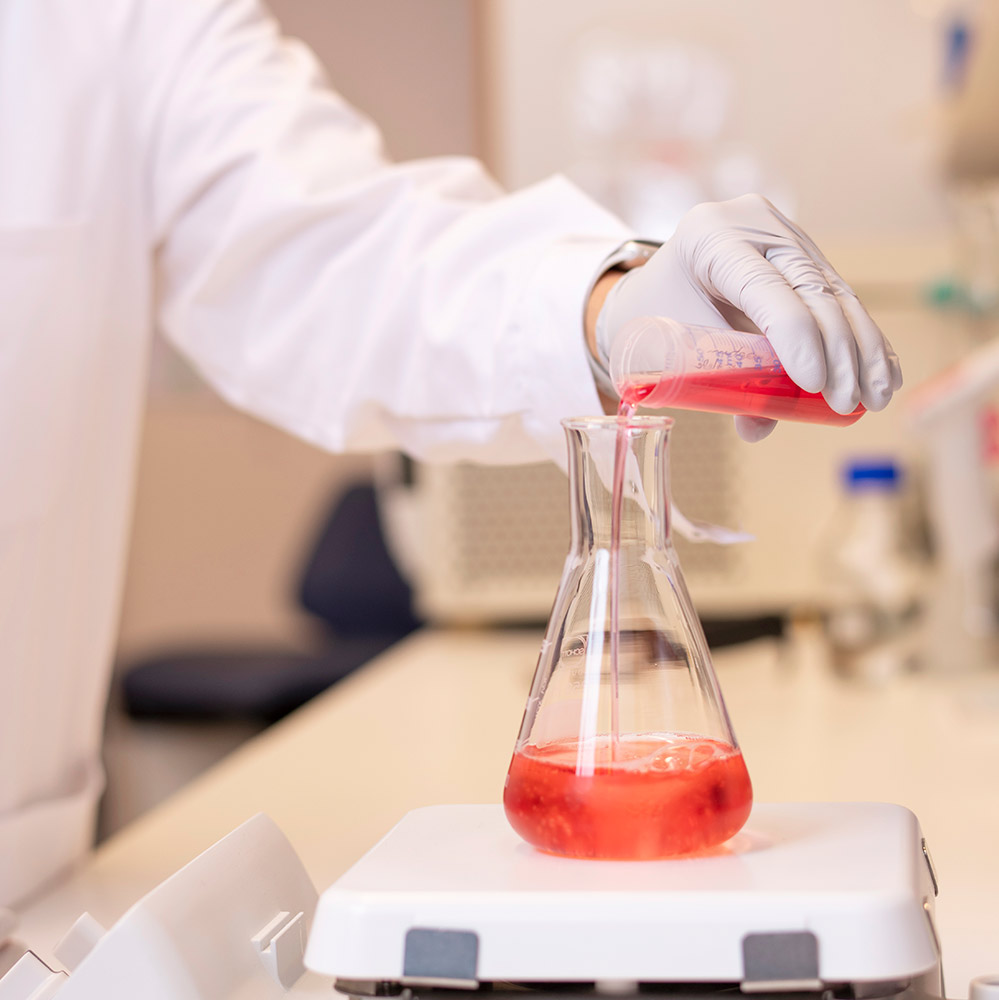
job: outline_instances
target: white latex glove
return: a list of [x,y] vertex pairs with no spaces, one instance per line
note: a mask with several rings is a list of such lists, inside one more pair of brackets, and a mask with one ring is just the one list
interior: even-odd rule
[[[611,288],[596,324],[597,347],[608,358],[615,336],[625,322],[642,315],[661,315],[686,323],[762,332],[767,336],[792,380],[807,392],[821,392],[832,409],[845,415],[860,403],[873,412],[884,408],[903,381],[897,355],[854,294],[807,235],[762,197],[750,194],[727,202],[698,204],[683,217],[671,239],[642,266],[631,269]],[[775,421],[744,415],[735,419],[738,432],[745,440],[759,440],[773,429]]]

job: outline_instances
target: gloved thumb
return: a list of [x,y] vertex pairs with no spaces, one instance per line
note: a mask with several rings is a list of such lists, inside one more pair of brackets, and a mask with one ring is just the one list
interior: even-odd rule
[[752,443],[759,441],[767,437],[776,427],[777,421],[768,418],[746,415],[739,415],[734,418],[736,430],[742,440]]

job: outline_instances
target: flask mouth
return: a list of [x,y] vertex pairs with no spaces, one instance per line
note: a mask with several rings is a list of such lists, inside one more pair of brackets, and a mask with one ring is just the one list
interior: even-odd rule
[[672,417],[659,415],[635,415],[626,419],[620,416],[612,415],[604,416],[589,416],[564,418],[560,422],[564,429],[573,431],[616,430],[624,427],[630,430],[670,430],[675,422]]
[[576,544],[586,538],[588,546],[613,548],[614,517],[618,517],[619,538],[662,534],[669,537],[668,458],[669,445],[674,419],[659,414],[626,419],[613,416],[574,417],[561,420],[567,439],[571,507],[586,524],[573,534]]

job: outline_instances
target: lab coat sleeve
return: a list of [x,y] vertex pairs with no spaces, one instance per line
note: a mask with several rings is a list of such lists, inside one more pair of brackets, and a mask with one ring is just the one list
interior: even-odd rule
[[396,164],[385,161],[376,128],[325,86],[309,51],[282,37],[255,0],[146,0],[151,34],[146,58],[157,60],[147,114],[153,241],[157,251],[160,327],[229,401],[332,451],[402,448],[419,458],[504,463],[563,456],[561,417],[601,412],[581,341],[583,295],[601,259],[630,232],[560,176],[505,196],[476,160],[450,157]]

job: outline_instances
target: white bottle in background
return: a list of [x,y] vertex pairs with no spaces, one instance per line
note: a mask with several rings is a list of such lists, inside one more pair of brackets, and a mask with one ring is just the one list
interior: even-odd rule
[[841,675],[880,683],[919,667],[919,646],[925,576],[924,562],[909,539],[903,507],[901,470],[892,459],[859,459],[848,462],[844,472],[844,493],[836,519],[832,522],[822,557],[828,597],[824,622],[833,668]]

